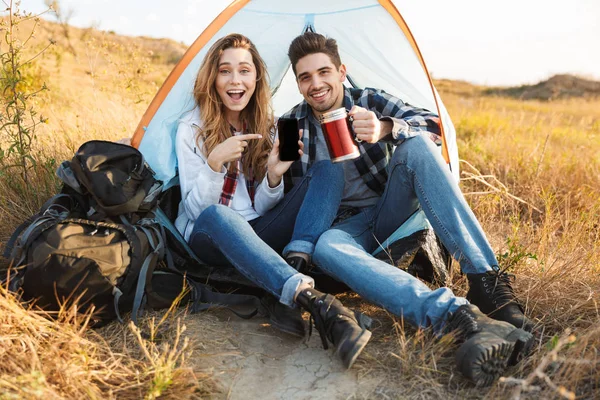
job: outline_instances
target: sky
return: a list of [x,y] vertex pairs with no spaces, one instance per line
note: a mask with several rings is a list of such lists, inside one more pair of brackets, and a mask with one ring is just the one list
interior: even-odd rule
[[[600,0],[508,0],[496,1],[474,0],[394,0],[395,4],[405,19],[415,37],[429,69],[434,78],[458,79],[484,85],[505,86],[534,83],[559,73],[571,73],[600,81]],[[170,38],[190,45],[205,27],[231,0],[82,0],[59,0],[63,11],[72,10],[70,24],[80,27],[95,27],[126,35]],[[21,11],[40,12],[46,8],[43,0],[21,0]],[[46,17],[52,20],[52,15]]]

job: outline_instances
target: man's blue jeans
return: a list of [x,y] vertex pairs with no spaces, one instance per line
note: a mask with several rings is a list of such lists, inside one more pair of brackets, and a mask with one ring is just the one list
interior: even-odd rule
[[314,284],[312,278],[299,273],[286,262],[278,253],[303,252],[312,255],[316,243],[321,234],[331,226],[340,203],[344,183],[342,166],[328,161],[322,161],[314,164],[300,182],[284,197],[282,201],[264,215],[248,222],[236,212],[223,205],[213,205],[204,210],[196,220],[189,241],[190,246],[203,262],[216,266],[233,266],[244,276],[275,296],[284,304],[293,306],[293,296],[301,282]]
[[396,148],[388,168],[389,175],[385,191],[377,205],[365,208],[359,213],[334,226],[319,238],[312,260],[325,272],[346,284],[364,298],[384,308],[414,325],[423,327],[432,326],[437,330],[443,325],[449,313],[468,303],[466,299],[456,297],[449,288],[430,289],[418,279],[400,269],[374,258],[371,253],[421,206],[437,234],[445,246],[460,263],[464,273],[480,273],[490,270],[497,261],[480,225],[468,205],[437,148],[430,139],[423,135],[408,139]]

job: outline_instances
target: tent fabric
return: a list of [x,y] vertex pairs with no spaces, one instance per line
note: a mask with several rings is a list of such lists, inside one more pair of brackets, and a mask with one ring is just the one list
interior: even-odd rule
[[419,231],[433,229],[424,212],[420,209],[410,217],[389,237],[382,243],[379,246],[372,254],[374,256],[391,246],[395,242],[400,239]]
[[424,62],[407,27],[398,25],[403,23],[402,18],[390,1],[360,0],[335,1],[311,0],[296,2],[276,0],[233,1],[205,31],[201,37],[206,43],[202,46],[197,43],[190,48],[163,87],[140,123],[133,140],[135,146],[139,142],[139,148],[159,178],[169,185],[176,174],[176,160],[174,148],[174,138],[180,116],[195,107],[192,92],[196,74],[208,49],[216,40],[230,33],[241,33],[251,39],[266,62],[270,78],[275,114],[280,115],[302,100],[296,85],[287,55],[288,46],[294,38],[309,29],[337,40],[342,61],[347,67],[351,82],[357,86],[379,88],[402,99],[407,103],[434,111],[440,115],[451,168],[454,177],[458,180],[458,156],[455,132],[452,122],[437,92],[433,87]]

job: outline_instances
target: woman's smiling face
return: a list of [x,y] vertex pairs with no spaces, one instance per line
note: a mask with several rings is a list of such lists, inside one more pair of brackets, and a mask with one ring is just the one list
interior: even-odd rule
[[225,107],[231,112],[239,114],[246,106],[249,102],[256,88],[256,84],[257,72],[251,54],[248,50],[240,48],[230,48],[223,51],[219,61],[217,77],[215,83],[215,87]]

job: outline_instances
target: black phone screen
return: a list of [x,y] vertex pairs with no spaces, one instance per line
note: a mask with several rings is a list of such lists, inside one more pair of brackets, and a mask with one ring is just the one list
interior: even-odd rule
[[299,135],[298,120],[294,119],[280,118],[278,121],[278,129],[280,160],[283,161],[294,161],[300,159],[298,142],[299,140]]

